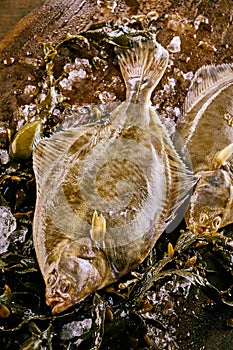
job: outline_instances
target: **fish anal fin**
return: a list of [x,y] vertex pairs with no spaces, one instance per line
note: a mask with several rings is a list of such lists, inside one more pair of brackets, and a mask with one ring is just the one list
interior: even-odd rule
[[104,249],[105,243],[106,225],[106,220],[101,212],[99,216],[96,210],[95,210],[93,214],[92,221],[91,235],[91,239],[99,246],[103,247]]
[[224,165],[224,164],[233,154],[233,143],[230,144],[220,151],[217,152],[214,157],[212,161],[213,167],[216,169],[222,168],[220,167]]

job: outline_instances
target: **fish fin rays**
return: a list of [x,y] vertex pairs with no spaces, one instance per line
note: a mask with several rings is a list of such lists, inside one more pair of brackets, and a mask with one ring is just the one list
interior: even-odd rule
[[131,96],[134,94],[139,94],[143,89],[147,89],[152,91],[158,83],[162,76],[167,66],[168,60],[168,52],[158,43],[153,39],[139,37],[139,40],[132,40],[132,47],[128,49],[121,49],[117,48],[116,51],[118,56],[118,60],[121,70],[127,89],[127,93]]
[[233,143],[230,144],[220,151],[217,152],[214,157],[212,161],[212,163],[215,169],[217,169],[221,168],[224,164],[233,154]]
[[167,199],[165,203],[164,209],[166,213],[166,221],[171,221],[175,218],[177,210],[178,210],[190,195],[193,188],[199,179],[199,175],[194,174],[184,163],[181,158],[176,151],[175,148],[169,144],[165,146],[165,154],[166,160],[169,164],[168,168],[170,173],[165,174],[168,182],[168,188]]
[[105,244],[106,226],[106,220],[101,212],[99,216],[96,210],[95,210],[93,214],[91,232],[90,231],[92,241],[98,246],[104,248],[105,248]]
[[211,65],[201,67],[196,73],[193,79],[184,103],[184,111],[183,115],[191,112],[200,101],[202,101],[202,105],[211,98],[213,99],[229,86],[233,83],[233,64],[222,64],[217,66]]
[[74,130],[68,130],[62,132],[53,134],[50,138],[46,138],[42,139],[36,144],[33,155],[33,167],[37,181],[37,186],[39,191],[41,182],[48,172],[51,172],[52,166],[56,161],[59,165],[59,159],[64,156],[72,143],[74,139],[77,135]]
[[158,134],[159,134],[163,142],[163,152],[164,157],[163,162],[167,170],[165,175],[167,183],[167,192],[165,197],[163,213],[165,222],[170,222],[175,217],[175,213],[178,209],[184,202],[187,198],[195,185],[199,179],[199,175],[193,174],[191,160],[187,153],[185,163],[182,158],[179,154],[174,144],[170,138],[166,129],[164,125],[160,122],[153,109],[151,107],[150,112],[151,117],[157,125]]

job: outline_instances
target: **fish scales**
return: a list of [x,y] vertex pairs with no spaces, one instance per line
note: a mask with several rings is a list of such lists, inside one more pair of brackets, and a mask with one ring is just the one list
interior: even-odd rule
[[233,103],[232,99],[233,89],[233,65],[229,64],[223,64],[216,66],[211,65],[202,67],[198,70],[193,80],[185,101],[183,114],[181,119],[177,124],[177,133],[174,139],[175,143],[188,163],[192,163],[193,170],[200,178],[196,185],[190,201],[186,216],[186,221],[188,228],[197,233],[205,231],[215,232],[220,228],[232,223],[232,213],[233,205],[232,201],[233,189],[233,178],[231,168],[231,161],[233,149]]
[[175,212],[183,202],[188,192],[196,180],[175,150],[166,130],[151,105],[151,94],[161,78],[168,63],[168,52],[153,38],[145,38],[141,36],[135,38],[130,49],[117,49],[118,62],[126,85],[126,100],[111,110],[109,117],[104,114],[95,122],[92,115],[79,125],[73,120],[49,138],[44,138],[37,144],[33,157],[33,163],[37,185],[37,198],[33,226],[33,236],[38,262],[46,284],[46,301],[54,313],[61,312],[74,305],[96,290],[104,287],[117,280],[123,275],[137,267],[145,258],[170,221],[174,218]]

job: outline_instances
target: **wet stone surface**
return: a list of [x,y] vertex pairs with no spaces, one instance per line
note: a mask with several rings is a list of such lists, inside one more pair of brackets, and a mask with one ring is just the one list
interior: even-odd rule
[[[76,39],[63,42],[67,33],[73,34],[82,33],[87,24],[83,19],[94,24],[113,19],[117,22],[134,23],[133,15],[142,15],[154,11],[150,25],[157,33],[157,39],[170,53],[168,69],[153,94],[152,102],[171,134],[182,111],[182,105],[192,78],[197,69],[204,64],[232,63],[233,59],[232,34],[232,18],[233,8],[228,1],[166,1],[155,5],[151,1],[96,1],[94,10],[88,1],[81,11],[67,19],[62,11],[55,21],[51,13],[52,30],[48,33],[34,33],[33,41],[28,43],[25,33],[21,33],[19,38],[24,44],[19,48],[13,43],[3,50],[5,44],[0,44],[1,67],[0,126],[1,159],[0,188],[1,193],[0,204],[1,252],[0,261],[0,328],[2,345],[4,349],[135,349],[191,349],[195,350],[210,349],[230,350],[232,341],[232,226],[223,229],[223,236],[207,237],[181,236],[180,229],[185,229],[184,221],[170,233],[165,232],[157,243],[152,253],[137,270],[139,276],[126,275],[120,282],[130,286],[124,289],[117,283],[105,290],[99,291],[99,295],[89,297],[78,306],[61,315],[51,317],[50,309],[45,305],[44,284],[36,260],[32,240],[32,222],[35,200],[35,183],[31,159],[25,162],[12,161],[9,157],[9,145],[15,134],[28,120],[34,120],[38,113],[43,121],[45,134],[50,135],[61,122],[87,105],[122,101],[125,97],[125,89],[112,45],[102,39],[103,29],[93,31],[87,38],[91,44],[90,52],[85,42]],[[51,87],[42,44],[50,41],[55,45],[62,43],[54,60],[54,75],[57,97],[55,107],[51,110],[47,98]],[[168,242],[175,246],[180,236],[180,241],[174,253],[168,253]]]
[[1,4],[0,23],[0,39],[2,39],[5,34],[12,29],[19,20],[26,16],[26,14],[30,13],[33,9],[42,4],[44,2],[41,0],[33,0],[35,1],[27,0],[21,0],[20,2],[16,2],[13,0],[2,0]]

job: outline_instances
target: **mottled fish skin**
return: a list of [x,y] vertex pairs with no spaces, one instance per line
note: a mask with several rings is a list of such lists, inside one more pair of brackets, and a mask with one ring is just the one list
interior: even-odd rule
[[123,275],[137,267],[145,258],[165,228],[173,218],[176,210],[183,202],[190,188],[194,185],[195,179],[176,152],[170,139],[158,116],[152,108],[150,101],[151,94],[166,69],[168,58],[168,52],[153,39],[137,37],[131,49],[118,49],[117,54],[120,67],[126,86],[126,100],[113,110],[108,118],[104,115],[97,121],[93,122],[93,117],[80,125],[70,123],[68,127],[39,142],[33,156],[33,162],[37,185],[37,199],[33,227],[34,244],[38,260],[46,285],[46,303],[53,307],[52,313],[61,312],[80,301],[93,292],[117,280]]
[[183,115],[181,119],[177,124],[177,132],[174,142],[180,150],[182,155],[187,161],[192,163],[193,170],[200,178],[191,197],[190,203],[185,217],[187,226],[192,232],[200,233],[204,231],[209,232],[215,232],[219,229],[233,222],[233,217],[232,213],[233,205],[233,176],[231,168],[231,158],[233,150],[233,65],[229,64],[223,64],[216,66],[211,65],[202,67],[198,70],[192,82],[185,102]]

